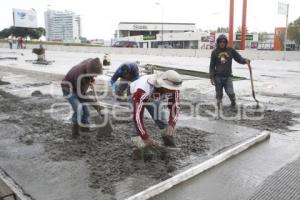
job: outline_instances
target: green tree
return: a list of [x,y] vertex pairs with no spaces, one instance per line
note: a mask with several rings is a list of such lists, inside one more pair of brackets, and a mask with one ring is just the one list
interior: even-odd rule
[[289,24],[288,29],[288,38],[295,41],[298,44],[300,44],[300,17],[293,22]]
[[46,32],[44,28],[41,27],[37,28],[29,28],[17,27],[11,26],[10,28],[2,29],[4,30],[0,31],[0,38],[6,38],[11,35],[13,35],[17,37],[26,37],[28,36],[33,39],[39,39],[43,34],[44,36]]
[[[236,32],[237,33],[241,33],[242,32],[242,28],[243,27],[239,26]],[[246,28],[246,34],[250,33],[248,32],[248,28]]]
[[258,35],[258,40],[261,41],[266,41],[268,38],[268,34],[269,36],[268,32],[259,32]]

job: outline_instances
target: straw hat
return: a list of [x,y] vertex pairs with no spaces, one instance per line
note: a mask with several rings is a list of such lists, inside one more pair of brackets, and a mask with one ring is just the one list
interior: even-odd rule
[[160,88],[164,88],[172,90],[179,90],[182,85],[182,79],[180,74],[173,70],[169,70],[160,74],[151,75],[148,79],[148,83],[149,83],[155,87]]

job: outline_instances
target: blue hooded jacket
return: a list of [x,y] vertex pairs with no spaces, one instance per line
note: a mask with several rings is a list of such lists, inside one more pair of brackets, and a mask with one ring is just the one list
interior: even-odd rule
[[139,69],[136,63],[134,62],[131,63],[124,63],[120,66],[119,67],[116,71],[112,77],[110,82],[111,82],[112,86],[119,78],[125,78],[125,75],[129,73],[130,75],[130,80],[126,80],[132,82],[138,79],[139,77]]

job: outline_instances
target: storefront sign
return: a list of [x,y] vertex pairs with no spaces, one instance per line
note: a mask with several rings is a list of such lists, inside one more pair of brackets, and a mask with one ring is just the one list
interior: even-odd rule
[[133,29],[136,30],[146,30],[149,28],[145,25],[139,25],[135,24],[134,26],[133,24]]
[[144,35],[143,38],[143,40],[156,40],[156,35]]
[[[253,39],[253,35],[246,35],[246,40],[248,40],[252,41]],[[241,34],[236,34],[236,40],[239,41],[241,40]]]

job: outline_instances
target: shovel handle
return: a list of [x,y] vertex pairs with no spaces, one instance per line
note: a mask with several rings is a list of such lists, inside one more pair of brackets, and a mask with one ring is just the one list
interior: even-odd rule
[[251,84],[252,92],[253,99],[258,103],[259,102],[256,98],[255,94],[253,81],[252,68],[250,64],[251,63],[247,63],[249,69],[250,75]]
[[95,88],[93,84],[91,84],[91,88],[94,96],[96,100],[96,102],[98,102],[98,98],[96,93]]

